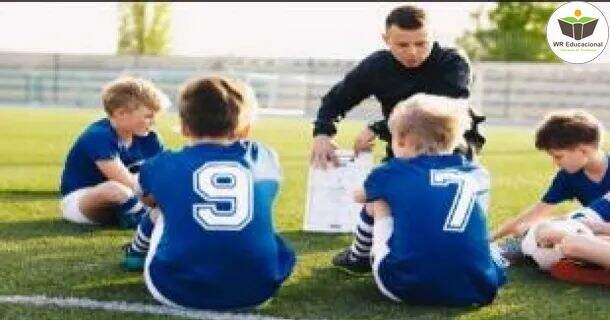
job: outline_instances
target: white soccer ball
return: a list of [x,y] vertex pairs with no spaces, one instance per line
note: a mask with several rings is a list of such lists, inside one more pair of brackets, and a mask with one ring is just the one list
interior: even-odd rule
[[523,253],[532,257],[541,270],[549,270],[553,265],[565,257],[557,247],[550,248],[540,247],[537,240],[538,231],[541,226],[548,228],[552,228],[570,234],[575,234],[593,236],[593,233],[589,227],[576,219],[559,219],[540,222],[529,229],[521,244]]

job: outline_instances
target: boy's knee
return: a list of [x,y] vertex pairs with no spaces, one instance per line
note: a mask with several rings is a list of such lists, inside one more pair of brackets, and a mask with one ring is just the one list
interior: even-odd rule
[[125,201],[133,195],[133,191],[128,187],[118,182],[114,181],[108,181],[99,185],[98,187],[102,197],[106,198],[109,201],[115,203],[121,203]]

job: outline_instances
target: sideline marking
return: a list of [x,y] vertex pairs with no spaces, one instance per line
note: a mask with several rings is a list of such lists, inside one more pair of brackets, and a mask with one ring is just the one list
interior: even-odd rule
[[286,318],[279,318],[243,313],[232,313],[183,309],[173,308],[161,305],[155,305],[114,301],[101,301],[85,298],[71,298],[47,297],[42,295],[32,296],[6,295],[8,296],[0,296],[0,304],[14,304],[44,306],[56,306],[66,308],[78,308],[119,312],[136,313],[156,315],[165,315],[181,317],[191,319],[201,319],[218,320],[233,319],[256,320],[283,320]]

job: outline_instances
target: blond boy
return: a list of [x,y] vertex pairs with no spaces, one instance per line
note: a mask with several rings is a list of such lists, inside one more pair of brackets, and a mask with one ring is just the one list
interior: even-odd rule
[[61,209],[63,218],[73,223],[86,224],[102,224],[117,223],[123,227],[131,228],[136,226],[140,218],[148,210],[137,197],[136,174],[144,161],[162,151],[163,147],[158,135],[152,129],[156,118],[160,111],[170,105],[167,97],[148,80],[129,77],[121,77],[107,84],[102,91],[102,99],[106,117],[96,121],[88,126],[75,141],[68,153],[61,178]]
[[492,302],[498,289],[506,281],[501,261],[491,257],[499,255],[492,252],[488,243],[486,223],[487,201],[489,193],[489,177],[486,171],[478,165],[453,152],[463,133],[466,114],[453,99],[419,94],[399,104],[393,111],[389,121],[392,138],[392,148],[396,157],[374,169],[364,182],[364,189],[356,194],[356,200],[367,203],[367,211],[372,212],[374,218],[362,217],[357,229],[356,238],[351,248],[345,251],[343,257],[353,255],[358,259],[368,259],[354,254],[358,248],[370,247],[373,273],[380,291],[391,300],[425,304],[460,305],[487,304]]

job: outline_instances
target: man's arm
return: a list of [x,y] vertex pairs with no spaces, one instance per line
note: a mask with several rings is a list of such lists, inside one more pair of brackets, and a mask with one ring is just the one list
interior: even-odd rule
[[375,63],[374,59],[368,57],[360,63],[345,76],[343,80],[333,86],[329,91],[322,99],[322,105],[318,111],[316,119],[314,123],[314,130],[313,135],[324,134],[331,136],[336,135],[336,128],[334,123],[340,121],[345,115],[350,110],[359,103],[372,94],[371,85],[371,69]]
[[540,202],[522,212],[519,216],[506,222],[495,231],[492,236],[492,242],[508,235],[516,235],[523,234],[532,225],[550,215],[555,205],[542,202]]
[[333,151],[338,147],[332,138],[336,133],[335,123],[346,115],[344,114],[367,97],[371,95],[369,70],[371,62],[367,58],[347,74],[344,79],[331,88],[331,89],[322,99],[322,105],[318,111],[313,130],[314,141],[313,141],[310,161],[313,163],[314,167],[322,168],[326,168],[328,161],[336,165],[338,161]]

